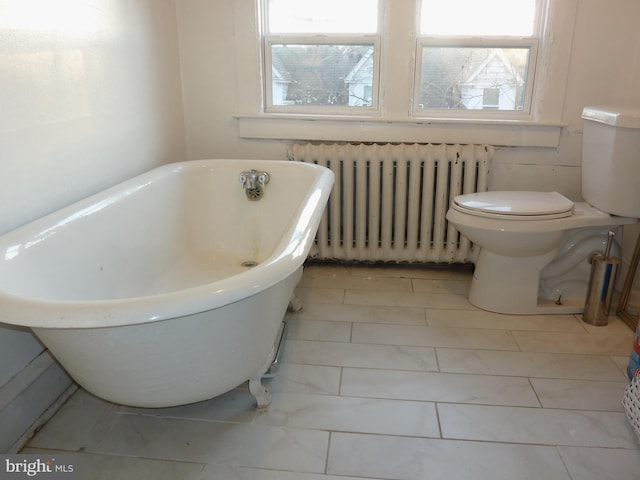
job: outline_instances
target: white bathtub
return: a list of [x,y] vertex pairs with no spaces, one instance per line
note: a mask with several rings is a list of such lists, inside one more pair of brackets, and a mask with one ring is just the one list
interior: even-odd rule
[[[259,407],[269,404],[269,396],[259,380],[270,364],[279,328],[313,239],[333,182],[333,172],[319,166],[288,161],[206,160],[164,165],[0,237],[0,322],[31,328],[73,378],[91,393],[115,403],[145,407],[163,407],[197,402],[224,393],[248,380]],[[269,172],[270,180],[260,201],[249,201],[239,181],[240,173],[252,169]],[[259,263],[253,269],[240,265],[246,260]]]

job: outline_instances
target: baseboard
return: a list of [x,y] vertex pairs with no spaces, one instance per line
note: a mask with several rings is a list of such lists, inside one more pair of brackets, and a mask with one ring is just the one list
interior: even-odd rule
[[28,440],[55,412],[75,389],[73,381],[48,352],[44,351],[5,385],[0,388],[0,423],[3,427],[0,431],[0,452],[9,453],[15,453],[21,449]]

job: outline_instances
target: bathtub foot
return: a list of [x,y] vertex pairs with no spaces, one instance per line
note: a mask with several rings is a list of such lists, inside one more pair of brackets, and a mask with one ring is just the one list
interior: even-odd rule
[[300,312],[303,308],[304,305],[302,300],[298,297],[296,295],[292,295],[289,302],[288,306],[288,310],[295,313]]
[[251,394],[255,397],[257,402],[257,406],[259,409],[266,408],[271,402],[271,395],[266,387],[261,383],[261,377],[257,377],[259,378],[249,380],[249,389]]

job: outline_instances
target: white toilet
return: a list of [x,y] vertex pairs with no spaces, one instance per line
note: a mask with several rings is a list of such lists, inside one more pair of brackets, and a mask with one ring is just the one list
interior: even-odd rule
[[556,192],[494,191],[456,196],[446,217],[464,236],[480,247],[468,300],[475,306],[490,311],[513,314],[533,314],[580,313],[584,308],[590,270],[589,259],[594,251],[604,252],[610,230],[616,232],[616,242],[611,255],[619,255],[622,225],[636,223],[640,217],[640,109],[618,108],[584,108],[582,117],[584,121],[582,159],[582,195],[585,202],[575,203]]

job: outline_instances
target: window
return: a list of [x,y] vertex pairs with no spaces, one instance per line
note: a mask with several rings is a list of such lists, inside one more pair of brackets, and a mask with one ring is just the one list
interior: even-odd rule
[[484,88],[483,92],[483,96],[482,109],[500,109],[500,104],[501,88]]
[[265,66],[265,111],[273,112],[321,113],[325,112],[354,114],[369,113],[377,108],[377,98],[379,41],[378,0],[265,0],[264,48]]
[[420,36],[418,42],[414,115],[431,115],[443,110],[454,110],[454,114],[475,115],[472,111],[481,110],[481,114],[486,117],[486,110],[496,110],[500,116],[508,112],[522,112],[529,115],[533,94],[533,84],[541,25],[541,0],[421,0]]
[[560,139],[563,106],[578,0],[239,0],[234,3],[234,21],[239,134],[244,138],[261,138],[313,140],[432,142],[484,142],[496,145],[557,147]]

